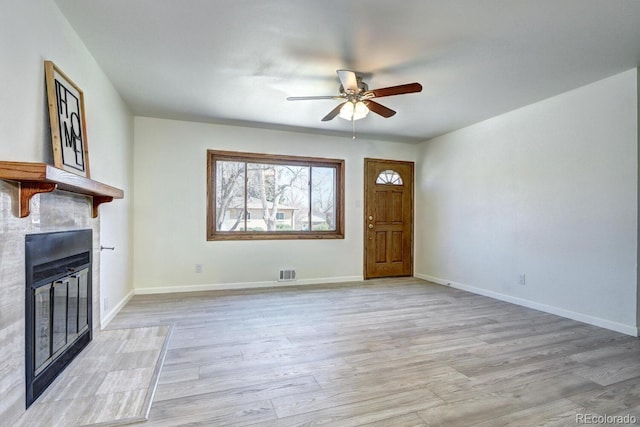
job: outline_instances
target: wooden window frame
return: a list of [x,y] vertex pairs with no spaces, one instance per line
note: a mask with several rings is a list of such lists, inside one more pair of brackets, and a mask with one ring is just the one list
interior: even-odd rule
[[[345,161],[341,159],[335,159],[254,153],[213,150],[207,150],[207,241],[232,240],[287,240],[310,239],[344,239],[345,193]],[[252,231],[216,231],[216,161],[231,161],[269,164],[294,165],[316,167],[331,167],[336,169],[335,198],[335,230],[322,231],[318,230],[301,231],[297,230],[263,231],[258,232]]]

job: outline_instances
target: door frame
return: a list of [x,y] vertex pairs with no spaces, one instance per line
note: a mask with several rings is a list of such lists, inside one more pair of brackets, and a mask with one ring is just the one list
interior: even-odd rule
[[[363,204],[363,214],[362,218],[363,222],[363,276],[365,280],[371,279],[369,278],[367,266],[368,236],[367,220],[368,212],[368,197],[369,186],[367,176],[369,162],[383,162],[391,165],[398,164],[407,165],[411,167],[410,197],[411,201],[410,214],[410,223],[409,227],[410,237],[410,273],[407,277],[413,277],[414,273],[414,251],[415,201],[415,162],[409,161],[394,160],[374,158],[364,158],[364,168],[363,172],[364,177]],[[391,277],[399,277],[397,276],[388,276]]]

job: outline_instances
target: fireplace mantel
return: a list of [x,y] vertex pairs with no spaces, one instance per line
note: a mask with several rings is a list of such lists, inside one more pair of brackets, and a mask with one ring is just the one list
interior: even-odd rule
[[92,197],[92,217],[96,218],[98,214],[98,208],[100,204],[110,202],[114,199],[121,199],[125,196],[123,190],[68,172],[45,163],[0,161],[0,179],[18,183],[19,218],[30,216],[30,200],[34,195],[59,190]]

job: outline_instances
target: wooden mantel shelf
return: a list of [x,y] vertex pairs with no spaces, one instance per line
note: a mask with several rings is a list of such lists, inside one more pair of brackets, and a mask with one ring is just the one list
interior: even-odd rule
[[45,163],[19,162],[0,161],[0,179],[18,183],[19,217],[24,218],[30,214],[30,199],[37,194],[59,190],[92,197],[92,217],[96,218],[98,214],[98,208],[100,204],[110,202],[114,199],[121,199],[125,196],[123,190],[59,169]]

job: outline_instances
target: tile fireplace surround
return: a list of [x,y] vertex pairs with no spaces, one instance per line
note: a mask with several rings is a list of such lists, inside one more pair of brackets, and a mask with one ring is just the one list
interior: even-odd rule
[[93,280],[92,284],[93,300],[93,324],[94,332],[100,329],[99,257],[100,237],[99,218],[92,219],[90,199],[86,197],[58,191],[35,196],[31,201],[31,215],[25,218],[20,218],[16,215],[17,207],[17,185],[0,180],[0,349],[0,420],[8,421],[10,425],[25,412],[25,266],[25,235],[29,234],[91,228],[93,232]]

